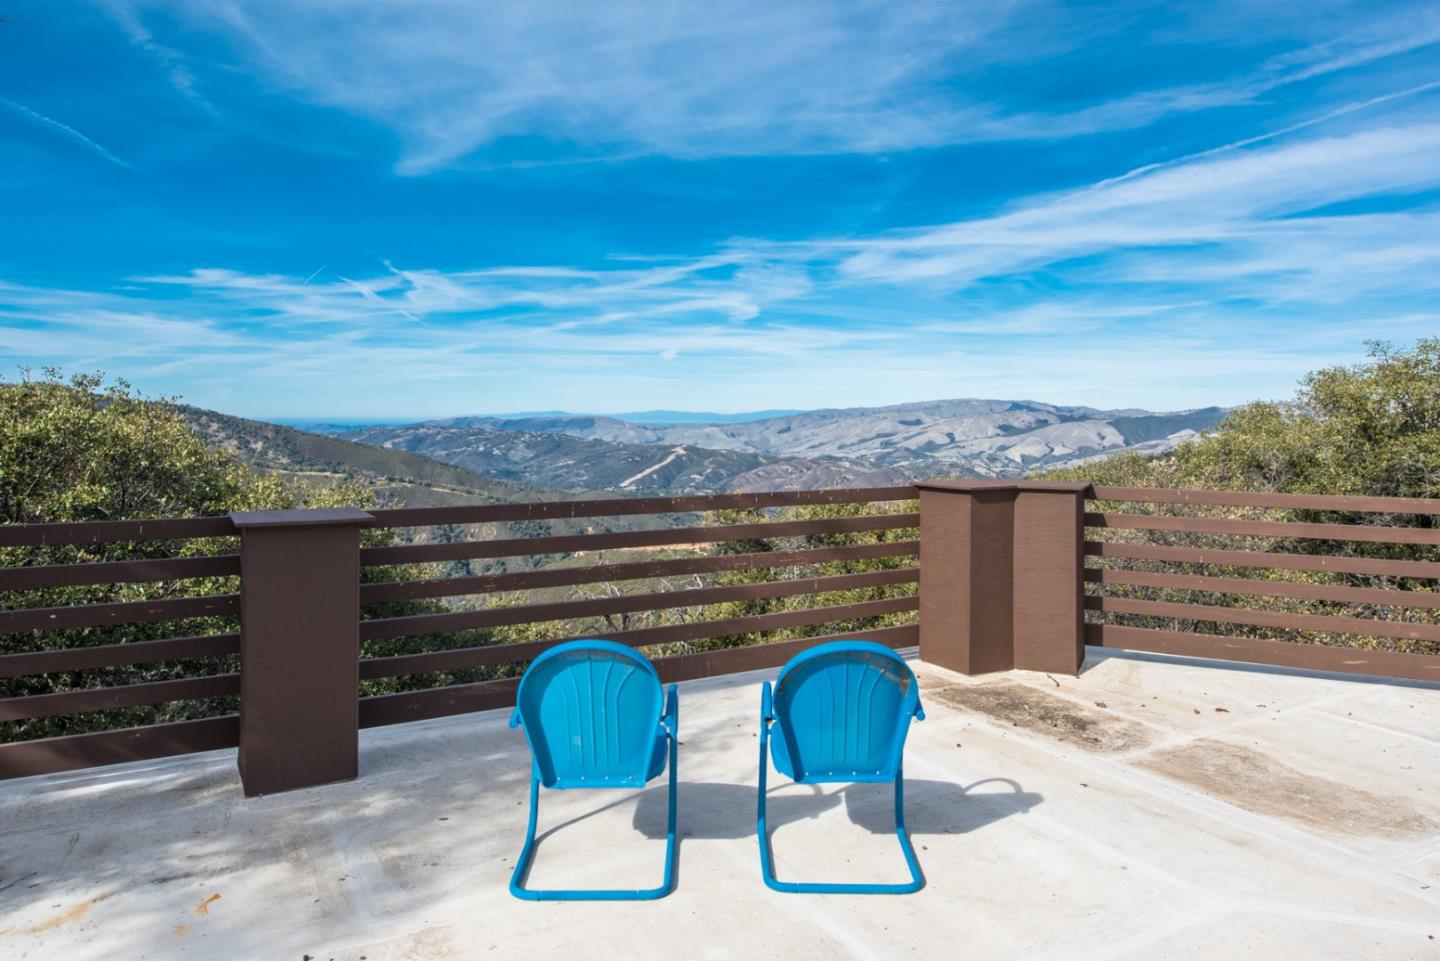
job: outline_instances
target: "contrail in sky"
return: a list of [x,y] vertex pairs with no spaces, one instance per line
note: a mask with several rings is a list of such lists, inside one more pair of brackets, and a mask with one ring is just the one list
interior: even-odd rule
[[0,97],[0,102],[14,110],[49,127],[60,131],[86,145],[108,161],[126,169],[133,169],[130,164],[123,160],[101,145],[74,128],[42,114],[30,108],[4,97]]

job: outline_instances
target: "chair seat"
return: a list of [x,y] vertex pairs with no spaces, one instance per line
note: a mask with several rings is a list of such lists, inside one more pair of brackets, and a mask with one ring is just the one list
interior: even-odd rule
[[589,775],[575,775],[558,777],[545,787],[559,790],[576,788],[591,789],[617,788],[630,789],[640,788],[664,772],[666,768],[668,751],[668,737],[662,729],[657,733],[644,777],[627,776]]
[[785,737],[776,735],[770,740],[771,756],[776,770],[800,784],[855,783],[887,783],[894,780],[894,773],[881,763],[867,769],[847,769],[842,767],[825,770],[803,770],[797,773],[786,744]]

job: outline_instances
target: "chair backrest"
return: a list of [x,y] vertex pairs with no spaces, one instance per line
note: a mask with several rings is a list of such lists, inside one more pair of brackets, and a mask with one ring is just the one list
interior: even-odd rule
[[658,674],[647,658],[629,647],[602,640],[582,640],[559,645],[546,651],[528,666],[518,688],[514,720],[522,724],[533,754],[536,773],[546,787],[641,787],[650,776],[662,711],[663,693]]
[[888,648],[870,641],[837,641],[809,649],[787,662],[776,681],[772,706],[780,731],[771,747],[777,768],[798,782],[887,781],[895,779],[912,716],[922,716],[915,676],[903,659]]

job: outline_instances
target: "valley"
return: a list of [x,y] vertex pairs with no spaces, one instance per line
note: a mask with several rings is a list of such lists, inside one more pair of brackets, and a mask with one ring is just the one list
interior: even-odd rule
[[349,478],[375,490],[377,503],[413,506],[585,496],[657,496],[744,491],[892,485],[932,477],[1020,477],[1034,471],[1070,467],[1123,451],[1158,455],[1216,426],[1226,411],[1217,407],[1172,412],[1063,406],[1024,400],[954,399],[878,407],[720,415],[662,411],[610,416],[549,412],[502,416],[465,416],[405,424],[362,425],[316,422],[306,430],[184,406],[182,413],[208,443],[234,452],[256,466],[326,484]]
[[1017,477],[1035,470],[1069,467],[1117,452],[1161,453],[1215,426],[1226,413],[1219,407],[1173,412],[1059,406],[1031,401],[957,399],[868,408],[822,410],[767,416],[734,415],[724,423],[651,423],[619,417],[553,412],[533,415],[456,417],[409,425],[333,430],[337,437],[394,450],[418,453],[508,482],[564,491],[609,490],[625,493],[683,493],[892,484],[939,476]]

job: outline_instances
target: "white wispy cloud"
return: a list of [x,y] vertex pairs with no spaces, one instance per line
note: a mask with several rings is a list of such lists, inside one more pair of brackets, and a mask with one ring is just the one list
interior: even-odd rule
[[861,405],[945,396],[1031,397],[1107,406],[1189,407],[1251,399],[1259,384],[1284,384],[1317,365],[1352,359],[1355,342],[1313,343],[1242,321],[1232,338],[1176,334],[1179,329],[1080,329],[1082,336],[971,340],[969,331],[926,330],[902,323],[845,329],[776,322],[754,331],[729,323],[648,325],[597,335],[583,330],[473,322],[427,327],[423,337],[407,336],[414,327],[325,325],[302,333],[265,326],[238,327],[213,305],[177,307],[172,299],[5,286],[0,321],[8,356],[17,360],[35,357],[73,369],[109,369],[155,392],[178,390],[193,402],[257,416],[325,414],[433,416],[536,405],[586,409],[625,409],[640,401],[733,409],[773,401],[799,407]]
[[21,115],[53,131],[57,131],[67,138],[82,145],[112,164],[131,170],[131,165],[94,140],[73,127],[0,95],[0,104]]
[[[1307,261],[1314,270],[1326,269],[1337,252],[1367,243],[1393,250],[1402,245],[1413,252],[1412,221],[1402,217],[1297,217],[1315,208],[1392,193],[1414,192],[1440,185],[1440,168],[1432,160],[1440,150],[1440,123],[1413,123],[1199,158],[1070,192],[1025,202],[997,215],[881,237],[832,241],[824,247],[839,259],[839,271],[851,280],[896,283],[928,281],[957,288],[985,278],[1050,267],[1063,261],[1121,251],[1172,248],[1178,256],[1147,253],[1156,273],[1172,262],[1180,272],[1219,252],[1228,254],[1241,271],[1250,263],[1252,273],[1266,273],[1280,243],[1292,246],[1294,262]],[[799,255],[813,256],[814,245],[803,245]]]
[[1104,131],[1135,129],[1168,116],[1218,108],[1258,104],[1266,95],[1291,85],[1360,67],[1440,44],[1440,10],[1422,8],[1393,15],[1370,15],[1354,21],[1341,19],[1341,34],[1264,60],[1250,69],[1213,81],[1142,90],[1064,113],[1022,113],[994,120],[986,129],[991,137],[1052,139]]
[[[1114,319],[1164,312],[1195,298],[1165,294],[1158,303],[1126,304],[1125,285],[1205,286],[1202,303],[1230,297],[1333,302],[1387,286],[1426,291],[1440,282],[1431,269],[1440,253],[1440,213],[1433,209],[1316,215],[1332,205],[1440,187],[1440,123],[1410,123],[1214,154],[1114,178],[1081,190],[1029,199],[991,216],[870,236],[779,244],[739,239],[706,256],[642,264],[622,260],[603,267],[541,266],[445,271],[389,265],[373,276],[325,281],[206,268],[181,275],[141,277],[144,283],[184,288],[215,302],[264,312],[279,325],[390,323],[397,314],[415,322],[431,317],[513,320],[555,332],[589,329],[609,337],[625,326],[701,324],[718,318],[743,325],[778,310],[829,309],[835,299],[865,288],[905,288],[931,296],[974,290],[981,282],[1037,271],[1055,271],[1071,282],[1110,285],[1106,297]],[[1044,305],[1009,320],[950,318],[948,330],[1021,329],[1104,315],[1106,307],[1089,298],[1083,307]]]
[[[191,27],[221,35],[269,85],[309,102],[371,118],[398,132],[404,144],[402,172],[428,172],[500,137],[521,136],[596,144],[605,153],[660,152],[683,156],[767,152],[778,143],[797,151],[867,150],[938,139],[935,127],[956,111],[934,93],[947,59],[1005,21],[1014,3],[975,6],[932,4],[900,6],[868,0],[840,4],[743,2],[720,6],[689,0],[662,5],[541,2],[505,5],[448,2],[376,3],[346,7],[304,0],[246,3],[207,1],[166,5]],[[151,5],[138,2],[119,6],[132,35],[154,40],[139,32]]]
[[1162,301],[1132,305],[1112,299],[1096,299],[1077,297],[1061,302],[1045,302],[1012,308],[999,308],[983,305],[957,313],[956,317],[928,321],[917,325],[917,331],[929,334],[952,334],[995,337],[1042,337],[1056,335],[1072,335],[1112,327],[1118,323],[1160,319],[1167,315],[1210,307],[1207,301],[1168,303]]
[[131,42],[145,51],[160,64],[173,88],[193,103],[210,113],[215,113],[214,107],[199,91],[196,75],[184,55],[174,48],[156,41],[153,33],[144,24],[137,11],[131,8],[125,0],[99,0],[101,5],[127,35]]
[[[1102,19],[1048,0],[1003,0],[982,4],[830,0],[634,3],[579,4],[558,0],[505,5],[433,0],[336,4],[326,0],[105,0],[131,40],[156,57],[181,93],[204,101],[192,63],[145,25],[157,9],[195,32],[221,38],[242,72],[260,77],[264,91],[370,119],[396,132],[402,145],[398,170],[414,175],[438,170],[504,138],[529,138],[562,160],[659,154],[685,158],[768,154],[867,153],[1011,139],[1045,140],[1135,128],[1178,114],[1256,103],[1279,89],[1410,53],[1440,43],[1440,15],[1424,7],[1379,16],[1361,6],[1306,20],[1260,25],[1244,4],[1218,4],[1217,21],[1232,13],[1232,37],[1212,34],[1217,76],[1201,81],[1128,90],[1055,111],[1006,102],[987,72],[1022,69],[1095,43]],[[1264,42],[1288,51],[1256,62],[1223,53]]]
[[1440,186],[1440,124],[1418,109],[1366,128],[1352,115],[1339,128],[1317,128],[1134,170],[1082,189],[1027,197],[986,216],[919,228],[796,242],[736,239],[699,256],[447,270],[398,262],[378,262],[370,272],[282,275],[213,267],[131,278],[106,291],[0,283],[0,342],[7,359],[181,379],[204,390],[196,401],[250,405],[274,383],[292,405],[313,392],[315,407],[375,413],[402,402],[418,414],[513,408],[517,398],[536,398],[532,406],[597,407],[594,395],[623,387],[626,407],[686,403],[733,408],[749,396],[796,407],[953,395],[1033,396],[1105,406],[1178,407],[1241,401],[1323,364],[1354,359],[1366,337],[1425,335],[1440,312],[1440,207],[1427,192]]

